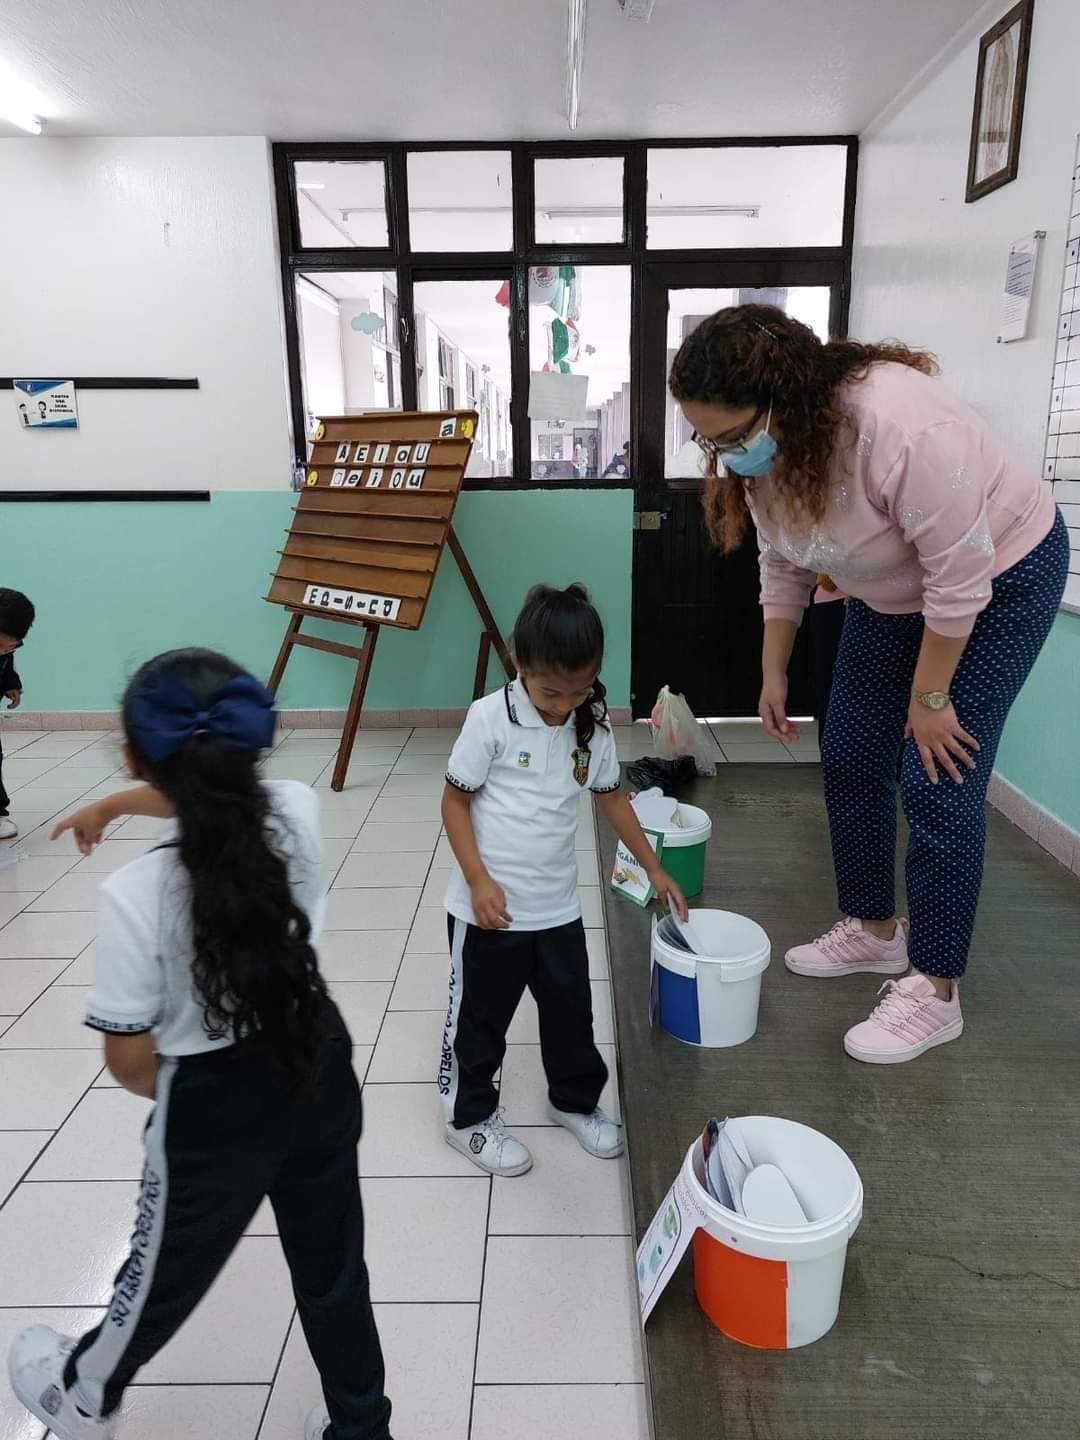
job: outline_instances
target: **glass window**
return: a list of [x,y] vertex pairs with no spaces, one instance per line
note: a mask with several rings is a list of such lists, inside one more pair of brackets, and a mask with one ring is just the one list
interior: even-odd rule
[[[773,305],[812,328],[822,340],[828,340],[831,291],[828,286],[788,288],[674,288],[669,291],[665,373],[669,373],[675,356],[684,339],[706,318],[722,308],[749,303]],[[678,404],[666,389],[665,458],[665,479],[696,479],[702,475],[702,452],[693,438],[692,430]]]
[[505,300],[509,287],[491,280],[427,281],[416,284],[414,294],[419,410],[474,408],[480,417],[467,471],[467,477],[506,478],[512,476],[512,442],[509,405],[511,376],[509,314]]
[[389,239],[386,205],[386,174],[384,162],[379,160],[358,162],[304,161],[294,165],[301,246],[305,248],[388,247]]
[[825,145],[798,147],[663,148],[648,151],[647,246],[671,249],[839,246],[842,241],[847,148]]
[[599,157],[536,159],[534,167],[535,214],[535,237],[538,244],[571,244],[622,243],[624,239],[623,158]]
[[512,249],[513,239],[511,160],[509,151],[433,151],[408,154],[408,179],[410,242],[413,252],[477,251],[504,251]]
[[296,291],[302,380],[307,438],[311,440],[316,422],[322,417],[402,408],[399,339],[397,324],[396,276],[383,271],[347,271],[343,272],[310,272],[297,276]]
[[602,477],[629,478],[631,278],[627,266],[532,267],[529,286],[529,330],[530,370],[587,378],[584,408],[568,404],[565,414],[531,419],[531,477],[538,481],[572,481]]

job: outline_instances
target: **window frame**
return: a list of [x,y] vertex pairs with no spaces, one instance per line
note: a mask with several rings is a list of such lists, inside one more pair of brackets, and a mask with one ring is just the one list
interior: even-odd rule
[[[505,477],[466,478],[465,489],[568,489],[569,483],[531,478],[531,430],[527,410],[529,375],[528,271],[531,266],[545,264],[628,265],[631,277],[630,364],[631,454],[643,456],[646,419],[643,408],[644,320],[647,269],[657,264],[721,259],[766,264],[782,258],[833,263],[838,291],[834,308],[836,333],[845,335],[849,311],[859,143],[855,136],[700,137],[656,140],[388,142],[279,142],[272,147],[283,297],[290,411],[296,460],[306,461],[304,409],[294,278],[297,272],[376,270],[397,274],[398,333],[393,347],[400,363],[402,409],[417,408],[417,384],[413,288],[418,280],[484,279],[494,273],[511,275],[510,333],[511,377],[508,424],[513,472]],[[833,247],[668,250],[646,247],[646,159],[649,149],[802,147],[840,145],[847,151],[841,245]],[[510,251],[416,252],[410,245],[406,156],[411,152],[456,153],[487,150],[511,152],[513,243]],[[382,161],[386,168],[388,247],[301,247],[294,163],[319,160],[333,162]],[[534,160],[616,157],[623,159],[624,242],[574,245],[535,242]],[[635,477],[575,479],[572,488],[634,489]]]

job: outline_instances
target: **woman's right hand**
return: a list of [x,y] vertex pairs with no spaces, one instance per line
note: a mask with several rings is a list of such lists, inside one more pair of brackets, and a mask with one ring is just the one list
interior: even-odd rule
[[476,924],[479,928],[487,930],[499,930],[509,928],[512,918],[507,911],[507,904],[504,891],[490,875],[486,874],[470,886],[472,906]]
[[787,719],[787,700],[788,682],[786,674],[767,675],[764,678],[759,704],[759,715],[766,731],[773,739],[782,742],[798,738],[798,727]]

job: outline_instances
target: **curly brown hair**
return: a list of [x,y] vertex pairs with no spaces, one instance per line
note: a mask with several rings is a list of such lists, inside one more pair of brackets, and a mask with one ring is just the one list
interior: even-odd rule
[[[853,422],[836,395],[843,382],[864,378],[872,364],[898,362],[930,375],[938,372],[934,356],[895,341],[871,345],[849,340],[820,341],[810,328],[771,306],[748,304],[721,310],[701,323],[683,342],[672,365],[669,388],[676,401],[765,409],[771,405],[780,429],[780,452],[769,475],[788,522],[805,527],[820,523],[826,512],[833,457],[841,447],[851,448],[856,438]],[[715,459],[709,458],[702,501],[709,536],[727,554],[740,546],[750,522],[743,481],[737,474],[718,474]]]

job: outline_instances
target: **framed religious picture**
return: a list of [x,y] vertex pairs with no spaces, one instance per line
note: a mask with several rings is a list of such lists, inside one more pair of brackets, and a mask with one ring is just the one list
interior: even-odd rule
[[1033,21],[1034,0],[1021,1],[999,20],[980,40],[969,155],[966,201],[971,203],[1015,179],[1018,171],[1027,74]]

